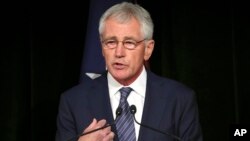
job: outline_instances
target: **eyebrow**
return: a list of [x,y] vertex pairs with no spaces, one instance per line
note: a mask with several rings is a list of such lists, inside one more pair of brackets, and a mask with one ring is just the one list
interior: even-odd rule
[[[117,40],[117,37],[113,36],[109,37],[104,40]],[[131,37],[125,36],[123,40],[135,40],[135,38]]]

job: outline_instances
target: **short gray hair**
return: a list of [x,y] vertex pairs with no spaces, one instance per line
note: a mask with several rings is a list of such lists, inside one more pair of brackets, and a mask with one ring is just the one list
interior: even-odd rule
[[99,24],[99,34],[102,35],[104,26],[106,20],[111,17],[114,18],[120,22],[123,23],[130,20],[132,17],[136,18],[139,22],[141,26],[141,30],[142,34],[144,37],[144,39],[152,39],[153,35],[153,31],[154,25],[151,17],[148,11],[146,10],[142,7],[140,5],[127,2],[122,2],[111,7],[107,10],[105,12],[100,19]]

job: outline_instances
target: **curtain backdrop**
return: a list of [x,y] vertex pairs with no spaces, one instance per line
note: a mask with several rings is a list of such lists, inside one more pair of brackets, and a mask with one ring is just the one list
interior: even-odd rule
[[[232,123],[250,123],[250,101],[250,86],[250,57],[249,19],[247,7],[234,1],[186,1],[170,0],[162,2],[140,0],[136,1],[150,11],[155,24],[154,38],[156,42],[154,53],[150,61],[150,69],[157,74],[177,80],[196,90],[201,122],[205,141],[229,141],[229,128]],[[6,10],[2,20],[3,36],[0,51],[1,97],[1,141],[25,141],[29,140],[38,141],[53,141],[55,136],[57,111],[60,93],[79,83],[80,72],[83,55],[89,8],[89,0],[79,3],[69,2],[55,3],[36,3],[26,9],[19,6],[11,6]]]

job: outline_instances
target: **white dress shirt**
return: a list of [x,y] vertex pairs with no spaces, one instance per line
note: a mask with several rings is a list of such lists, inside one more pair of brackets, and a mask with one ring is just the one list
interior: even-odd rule
[[[129,95],[127,99],[129,105],[135,105],[137,110],[136,114],[135,115],[136,120],[141,123],[142,114],[143,110],[145,97],[146,89],[147,74],[145,69],[143,66],[143,70],[139,76],[133,83],[125,87],[131,87],[133,90]],[[125,86],[122,85],[114,79],[110,73],[108,73],[107,77],[108,81],[109,93],[111,105],[113,113],[114,119],[116,118],[116,110],[118,107],[120,99],[120,94],[119,89]],[[134,122],[136,135],[136,140],[138,140],[140,125]]]

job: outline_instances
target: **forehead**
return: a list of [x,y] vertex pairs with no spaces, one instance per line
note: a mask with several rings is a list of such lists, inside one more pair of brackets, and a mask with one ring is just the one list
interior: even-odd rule
[[141,27],[139,21],[134,18],[132,18],[126,21],[121,22],[114,18],[110,18],[105,21],[104,28],[102,36],[104,38],[113,38],[122,39],[129,38],[133,38],[138,39],[136,38],[141,38],[142,34],[141,33]]

